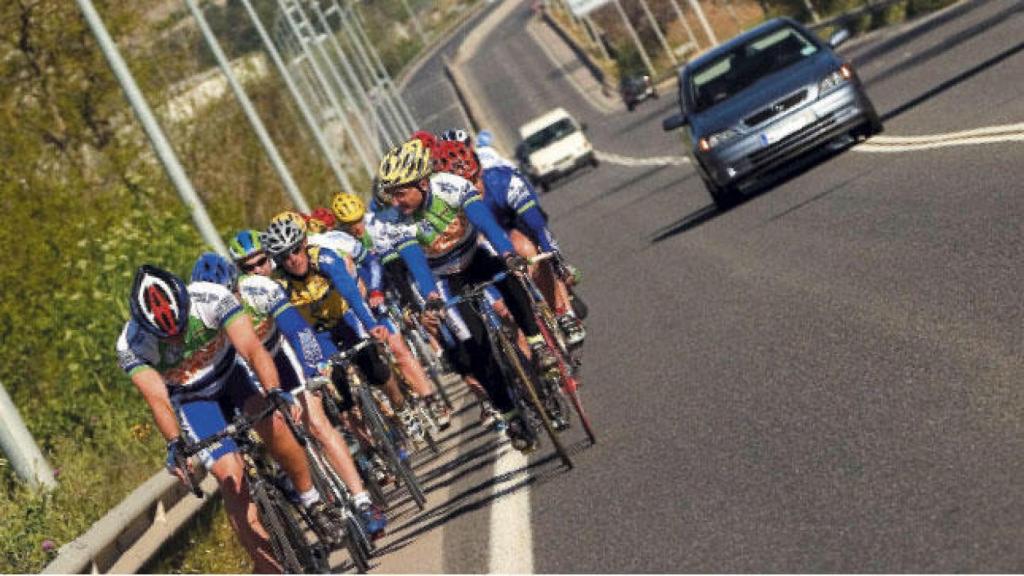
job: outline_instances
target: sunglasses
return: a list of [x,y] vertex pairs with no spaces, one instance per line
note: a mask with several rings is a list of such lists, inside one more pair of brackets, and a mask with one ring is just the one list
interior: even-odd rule
[[243,263],[240,266],[241,269],[246,272],[250,272],[255,269],[263,266],[267,264],[268,260],[267,256],[261,256],[259,259],[251,262]]
[[274,258],[280,265],[282,263],[289,258],[288,257],[302,253],[305,248],[304,243],[300,243],[291,249],[287,251],[280,254],[275,255]]

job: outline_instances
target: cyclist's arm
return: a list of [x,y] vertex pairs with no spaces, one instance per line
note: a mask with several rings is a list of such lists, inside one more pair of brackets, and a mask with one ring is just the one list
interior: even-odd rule
[[352,310],[367,329],[371,329],[379,325],[370,312],[360,292],[356,281],[348,271],[340,257],[331,250],[322,248],[319,257],[319,268],[329,279],[333,287],[346,301]]
[[280,387],[277,370],[273,360],[255,331],[248,315],[240,312],[223,323],[226,334],[239,355],[251,366],[263,387],[267,391]]
[[421,295],[425,298],[432,293],[439,292],[437,285],[437,281],[430,268],[426,256],[421,247],[417,242],[411,241],[400,247],[398,253],[406,265]]
[[463,204],[463,209],[470,222],[479,229],[484,236],[501,255],[514,254],[515,250],[505,231],[500,226],[494,218],[490,210],[484,203],[478,194],[473,194]]
[[539,201],[536,195],[523,178],[516,174],[511,177],[508,184],[507,198],[510,208],[515,209],[517,221],[523,225],[524,230],[539,246],[543,252],[558,251],[558,246],[547,226],[547,220],[540,208]]
[[383,273],[380,261],[376,255],[368,252],[364,256],[359,264],[359,274],[366,285],[368,290],[372,292],[381,292],[383,289]]
[[167,442],[180,437],[180,430],[175,413],[170,402],[169,395],[165,382],[159,372],[150,366],[140,366],[131,373],[131,380],[143,396],[153,415],[157,428]]
[[302,363],[306,376],[310,377],[318,375],[319,371],[317,364],[326,360],[337,351],[332,348],[326,350],[324,344],[319,342],[312,328],[301,314],[285,299],[281,299],[271,307],[270,312],[274,318],[276,324]]

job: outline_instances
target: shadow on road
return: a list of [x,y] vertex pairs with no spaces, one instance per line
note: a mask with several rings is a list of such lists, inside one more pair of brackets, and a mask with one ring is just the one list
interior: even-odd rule
[[887,121],[900,115],[913,108],[961,83],[1024,50],[1024,42],[1022,42],[941,83],[899,106],[885,113],[881,117],[883,121]]
[[705,206],[689,214],[675,223],[658,231],[651,239],[652,244],[658,243],[677,235],[688,231],[716,217],[722,213],[713,203]]

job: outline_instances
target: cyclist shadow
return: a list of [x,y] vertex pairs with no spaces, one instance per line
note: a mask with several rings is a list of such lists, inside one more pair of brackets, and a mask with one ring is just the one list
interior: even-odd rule
[[[544,484],[570,471],[562,465],[558,453],[551,453],[522,467],[478,483],[454,495],[445,502],[421,513],[395,529],[394,533],[406,533],[386,546],[378,549],[375,555],[381,555],[398,550],[412,543],[417,537],[464,515],[485,508],[500,498],[513,494],[528,486]],[[465,460],[460,464],[473,463],[455,474],[427,488],[428,492],[453,484],[461,478],[492,465],[511,448],[506,445],[502,449],[494,450],[500,444],[495,440],[464,454]],[[566,448],[574,455],[589,447],[590,443],[585,439]],[[525,476],[513,484],[494,490],[520,476]]]

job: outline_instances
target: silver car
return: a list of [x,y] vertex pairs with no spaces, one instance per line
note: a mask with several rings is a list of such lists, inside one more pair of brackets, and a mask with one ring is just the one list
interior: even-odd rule
[[687,64],[679,73],[679,101],[681,112],[662,121],[666,131],[684,127],[684,138],[688,151],[714,202],[720,207],[728,207],[738,201],[743,186],[799,155],[842,136],[864,138],[882,131],[882,124],[854,69],[831,50],[850,36],[842,29],[826,43],[795,21],[779,17],[736,37]]

